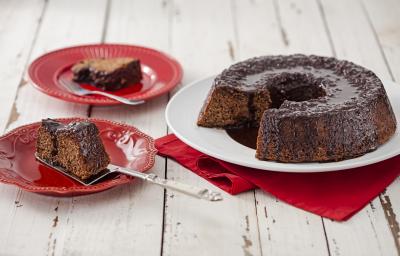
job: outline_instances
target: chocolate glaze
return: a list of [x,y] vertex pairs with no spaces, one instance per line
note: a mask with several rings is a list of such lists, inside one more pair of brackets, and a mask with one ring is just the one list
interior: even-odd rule
[[55,120],[48,118],[47,119],[43,119],[42,122],[43,127],[49,132],[52,133],[54,133],[59,129],[65,126],[61,123]]
[[[295,89],[300,86],[314,87],[315,89],[324,91],[323,95],[315,98],[303,100],[296,100],[284,99],[279,108],[279,112],[284,115],[293,116],[303,115],[304,113],[313,114],[323,113],[329,110],[334,110],[347,109],[355,105],[365,105],[369,103],[371,97],[375,97],[382,93],[384,89],[381,82],[375,74],[369,70],[348,61],[338,60],[335,58],[316,56],[309,56],[298,54],[286,56],[266,56],[254,58],[233,65],[228,69],[224,70],[215,80],[214,87],[233,87],[251,94],[258,90],[265,88],[272,89],[285,93]],[[278,111],[276,108],[269,111]]]

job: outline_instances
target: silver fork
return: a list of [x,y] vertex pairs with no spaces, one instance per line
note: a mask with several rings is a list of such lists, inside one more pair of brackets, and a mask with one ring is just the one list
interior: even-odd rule
[[108,165],[106,169],[102,171],[98,174],[85,180],[83,180],[76,176],[68,172],[62,167],[53,165],[47,162],[39,157],[35,154],[36,159],[45,165],[50,167],[56,170],[62,174],[69,177],[74,180],[86,186],[94,184],[108,175],[112,173],[120,173],[135,177],[160,186],[164,188],[170,189],[196,198],[211,201],[218,201],[223,200],[222,195],[218,192],[212,191],[206,188],[201,188],[194,186],[178,182],[173,180],[169,180],[159,177],[153,173],[144,173],[140,172],[127,168],[110,164]]
[[128,105],[139,105],[144,103],[146,101],[142,100],[133,100],[118,96],[108,93],[101,91],[95,91],[87,90],[83,88],[78,84],[72,81],[71,81],[64,77],[59,77],[59,81],[63,87],[64,86],[67,90],[73,94],[80,96],[88,95],[93,94],[101,95],[115,100]]

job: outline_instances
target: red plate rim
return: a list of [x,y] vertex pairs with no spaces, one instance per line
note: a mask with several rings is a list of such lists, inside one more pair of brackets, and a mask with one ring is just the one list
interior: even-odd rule
[[108,47],[132,47],[142,51],[145,51],[149,53],[155,54],[163,58],[166,62],[170,64],[170,67],[174,70],[172,78],[168,81],[166,85],[150,96],[144,97],[141,96],[129,98],[131,99],[144,100],[149,100],[164,94],[170,91],[174,88],[181,82],[183,74],[183,69],[179,62],[173,57],[168,54],[161,51],[143,46],[126,44],[110,43],[103,43],[99,44],[87,44],[68,47],[61,48],[53,50],[38,57],[29,65],[28,72],[28,80],[35,88],[44,93],[55,98],[75,103],[107,106],[114,105],[119,105],[123,103],[107,98],[102,99],[94,98],[84,98],[69,93],[65,91],[64,93],[61,92],[48,87],[44,87],[39,84],[34,74],[39,63],[49,56],[60,52],[82,48],[99,47],[103,46]]
[[[85,193],[89,194],[103,191],[114,187],[118,185],[126,184],[134,180],[134,178],[121,174],[116,178],[111,180],[107,180],[101,183],[95,185],[74,187],[69,188],[65,187],[39,187],[31,185],[25,183],[19,179],[9,179],[4,177],[0,177],[0,182],[6,184],[14,185],[28,192],[41,193],[46,194],[44,193],[59,194],[57,195],[75,194],[72,196],[85,195],[80,193]],[[107,123],[111,125],[115,125],[123,127],[132,130],[137,134],[147,139],[149,146],[149,162],[139,171],[144,172],[148,170],[154,166],[155,161],[155,157],[157,153],[157,149],[155,147],[154,139],[150,136],[144,133],[137,128],[126,124],[108,120],[104,119],[95,118],[73,117],[67,118],[53,118],[56,120],[61,121],[90,120],[96,122],[103,122]],[[40,124],[40,122],[34,122],[17,127],[8,132],[1,136],[0,137],[0,141],[16,133],[25,128],[35,125]]]

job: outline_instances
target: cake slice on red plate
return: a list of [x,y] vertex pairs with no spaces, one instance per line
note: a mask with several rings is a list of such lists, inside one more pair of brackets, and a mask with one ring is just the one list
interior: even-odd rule
[[86,59],[81,61],[74,65],[71,69],[74,75],[73,80],[80,83],[88,83],[100,89],[112,91],[120,89],[129,85],[137,83],[141,81],[142,77],[140,61],[138,59],[125,57],[126,58],[111,58],[107,59],[103,58],[91,59]]
[[88,121],[83,121],[73,122],[66,125],[51,119],[44,119],[39,129],[36,150],[37,157],[50,164],[62,167],[68,172],[78,177],[83,180],[90,178],[106,168],[110,162],[110,158],[106,152],[100,137],[98,129],[95,124]]

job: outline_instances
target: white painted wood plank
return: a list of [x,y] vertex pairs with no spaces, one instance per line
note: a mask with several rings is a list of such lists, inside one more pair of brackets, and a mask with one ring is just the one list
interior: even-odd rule
[[38,27],[45,3],[43,0],[36,0],[34,1],[2,1],[0,11],[0,32],[2,36],[0,38],[0,81],[2,88],[2,92],[0,95],[0,101],[2,105],[0,115],[0,130],[3,131],[6,127],[16,94],[31,48]]
[[[328,1],[322,0],[322,7],[336,52],[338,58],[347,59],[370,68],[383,78],[387,80],[390,76],[380,50],[379,45],[369,24],[360,2],[356,1]],[[325,226],[332,255],[395,255],[396,249],[378,197],[371,204],[364,208],[361,212],[345,223],[333,222],[326,219]]]
[[263,255],[328,255],[328,251],[323,228],[321,218],[317,216],[293,207],[281,202],[274,197],[257,190],[256,196],[257,200],[257,211],[262,247]]
[[[235,196],[224,193],[225,201],[213,203],[192,198],[168,190],[166,204],[163,255],[215,255],[261,255],[254,201],[254,195],[252,191]],[[230,1],[174,1],[172,25],[172,54],[182,62],[185,72],[183,84],[218,72],[229,65],[234,59],[235,43],[233,20]],[[191,184],[219,190],[209,183],[172,161],[167,161],[167,172],[168,178]]]
[[216,2],[212,1],[190,1],[173,1],[174,5],[172,11],[172,49],[172,53],[181,63],[184,69],[184,76],[183,85],[196,79],[200,79],[207,76],[216,74],[234,61],[235,57],[234,49],[236,46],[233,19],[231,12],[231,5],[225,0]]
[[[388,67],[394,80],[398,83],[400,82],[400,28],[398,24],[400,24],[400,2],[398,1],[387,0],[383,1],[366,0],[363,1],[366,13],[367,14],[382,49],[382,53],[386,59]],[[400,176],[381,196],[381,202],[397,248],[397,252],[400,256],[400,184]],[[400,117],[397,117],[398,121]]]
[[[313,24],[318,23],[318,10],[316,5],[310,6],[309,1],[304,7],[302,2],[295,6],[287,1],[236,1],[236,14],[238,41],[239,48],[236,52],[242,59],[257,56],[269,54],[284,54],[292,52],[310,52],[329,55],[329,48],[324,32],[320,32],[320,39],[313,39],[318,47],[306,43],[304,33],[313,29]],[[328,253],[322,222],[320,217],[298,209],[279,201],[274,197],[258,189],[256,193],[258,221],[263,255],[327,255]],[[296,30],[294,19],[302,25]],[[317,30],[324,31],[322,24]]]
[[[162,190],[158,190],[153,188],[149,188],[148,185],[141,182],[135,182],[135,184],[124,185],[105,192],[87,196],[74,198],[67,214],[59,215],[60,225],[57,240],[56,255],[159,255],[161,244],[163,201],[163,195]],[[63,244],[58,244],[60,239]]]
[[284,41],[286,40],[282,35],[281,23],[276,12],[276,4],[271,0],[264,1],[266,0],[243,1],[237,0],[233,2],[233,9],[234,21],[236,25],[237,45],[235,53],[236,60],[243,60],[257,56],[267,55],[286,54],[286,49]]
[[1,252],[5,255],[51,255],[57,245],[57,241],[62,242],[57,233],[57,223],[61,220],[65,220],[66,213],[68,213],[71,199],[56,199],[52,197],[47,197],[35,194],[26,193],[19,190],[14,204],[14,198],[7,198],[12,201],[8,207],[12,209],[13,203],[15,208],[13,216],[1,221],[4,229],[1,235],[6,237],[2,241],[3,248]]
[[[160,255],[163,225],[164,190],[160,187],[141,182],[136,180],[134,183],[108,192],[83,198],[76,198],[74,203],[75,209],[69,216],[69,224],[65,229],[66,235],[63,254],[73,254],[76,248],[81,248],[82,253],[97,255],[109,255],[115,253],[119,255]],[[165,51],[169,50],[169,6],[159,0],[145,1],[118,0],[112,2],[110,7],[109,22],[107,27],[106,42],[112,42],[143,45],[156,48]],[[164,110],[168,99],[166,95],[139,106],[92,107],[91,117],[102,118],[127,123],[135,126],[155,138],[161,137],[166,134],[166,124],[164,118]],[[157,157],[155,165],[150,171],[164,177],[165,173],[165,158]],[[96,205],[96,212],[90,211]],[[102,224],[102,220],[109,220]],[[155,26],[159,29],[150,29]],[[150,13],[152,18],[148,18]]]
[[398,82],[400,81],[400,69],[398,68],[400,65],[400,27],[399,29],[400,17],[399,15],[400,11],[400,6],[399,1],[393,0],[385,0],[381,1],[373,0],[363,0],[364,6],[378,38],[379,42],[383,49],[383,53],[386,58],[395,80]]
[[289,54],[295,53],[312,54],[332,56],[333,54],[320,12],[316,1],[302,0],[298,1],[290,0],[274,0],[277,13],[281,23],[281,32],[284,43],[286,47],[286,53]]
[[397,252],[400,256],[400,223],[399,219],[400,209],[400,197],[399,193],[400,189],[400,178],[397,178],[395,182],[380,196],[380,200],[382,205],[387,222],[393,236],[393,239],[396,246]]
[[[63,245],[63,231],[62,224],[66,225],[68,219],[67,215],[74,206],[69,199],[52,198],[19,191],[16,197],[0,197],[1,205],[9,204],[7,208],[1,208],[0,212],[15,208],[12,215],[0,220],[0,224],[5,232],[1,232],[2,251],[7,255],[50,255],[57,251]],[[104,18],[106,7],[106,1],[82,1],[79,8],[73,9],[69,1],[54,0],[49,2],[40,29],[38,33],[31,60],[43,53],[53,49],[80,43],[97,42],[101,40],[103,25]],[[11,127],[47,117],[72,116],[80,115],[85,117],[87,110],[87,106],[66,103],[46,96],[27,85],[23,85],[19,89],[17,97],[16,108],[19,115],[17,119],[11,123]]]
[[175,180],[202,187],[206,187],[224,193],[224,201],[216,203],[209,202],[188,197],[168,190],[166,204],[163,255],[187,255],[189,251],[193,255],[260,255],[257,226],[257,221],[254,210],[254,195],[252,191],[244,193],[240,195],[232,196],[225,193],[217,188],[213,187],[206,181],[200,178],[177,165],[168,164],[168,178]]
[[379,48],[379,45],[368,23],[368,19],[364,13],[360,2],[356,1],[351,1],[351,2],[340,0],[337,1],[321,0],[322,8],[325,15],[334,46],[337,57],[343,59],[347,59],[364,66],[374,71],[377,75],[383,79],[390,79],[390,76]]
[[[19,83],[20,83],[23,71],[29,56],[30,49],[35,37],[36,32],[45,3],[44,1],[39,0],[35,1],[2,1],[0,11],[0,56],[0,82],[2,89],[0,96],[1,107],[0,118],[0,131],[3,132],[10,117],[10,113],[13,108],[13,104]],[[1,196],[0,203],[0,219],[10,220],[15,213],[16,209],[20,207],[19,202],[13,200],[17,197],[18,190],[13,187],[5,185],[0,185],[0,192]],[[4,242],[7,235],[7,232],[0,232],[0,248],[5,248]],[[8,225],[4,225],[2,230],[7,231]],[[10,118],[16,117],[14,112]]]
[[335,222],[328,219],[324,221],[330,249],[331,255],[396,255],[396,250],[392,238],[388,229],[386,220],[382,213],[382,208],[378,198],[350,219],[345,222]]
[[112,0],[110,8],[110,14],[105,38],[107,42],[117,42],[126,43],[151,47],[164,51],[168,51],[170,46],[170,5],[168,1],[158,0],[143,1],[135,0],[131,1],[121,0]]

